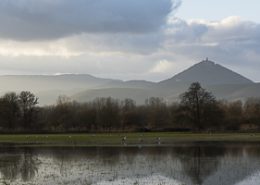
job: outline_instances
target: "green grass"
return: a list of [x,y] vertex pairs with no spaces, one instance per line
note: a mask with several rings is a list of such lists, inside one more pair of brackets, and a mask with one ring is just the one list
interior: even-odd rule
[[[12,135],[0,135],[0,145],[5,146],[123,146],[122,139],[125,135],[127,137],[126,142],[128,146],[135,146],[139,145],[150,146],[158,146],[158,142],[157,138],[161,137],[160,138],[160,146],[166,146],[181,143],[204,142],[260,142],[260,133],[250,134],[252,133],[217,133],[213,134],[191,133],[185,133],[163,132],[164,133],[156,132],[149,133],[123,133],[101,134],[42,134],[18,135],[20,134]],[[142,142],[139,141],[142,139]]]

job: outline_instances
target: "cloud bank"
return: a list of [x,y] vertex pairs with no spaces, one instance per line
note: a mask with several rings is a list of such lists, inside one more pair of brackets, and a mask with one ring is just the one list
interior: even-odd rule
[[87,0],[21,0],[0,0],[0,37],[5,38],[19,40],[35,40],[54,39],[77,34],[86,33],[137,33],[135,34],[142,33],[152,32],[157,30],[164,26],[168,15],[178,4],[170,0]]

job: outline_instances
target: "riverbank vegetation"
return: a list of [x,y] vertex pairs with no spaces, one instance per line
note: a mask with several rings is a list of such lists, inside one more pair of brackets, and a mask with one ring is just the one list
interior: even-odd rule
[[199,83],[193,83],[187,91],[180,96],[180,101],[175,103],[166,103],[162,98],[152,97],[146,100],[144,105],[137,105],[132,99],[126,99],[122,101],[109,97],[105,98],[98,98],[90,102],[84,103],[75,102],[64,96],[59,97],[56,105],[39,107],[37,106],[38,100],[32,92],[22,92],[19,94],[13,93],[8,93],[0,98],[0,133],[72,133],[87,132],[91,133],[114,132],[137,132],[160,131],[183,131],[208,132],[219,132],[250,131],[257,132],[260,128],[260,99],[255,98],[251,98],[243,102],[239,100],[232,102],[216,100],[215,96],[201,87]]

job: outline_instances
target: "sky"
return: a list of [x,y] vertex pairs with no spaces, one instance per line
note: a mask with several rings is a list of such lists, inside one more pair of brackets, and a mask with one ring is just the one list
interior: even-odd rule
[[183,0],[182,2],[182,6],[177,10],[176,16],[186,20],[193,19],[200,19],[215,20],[215,21],[223,19],[230,16],[239,16],[243,19],[246,20],[250,20],[255,22],[260,23],[259,9],[260,5],[260,1],[258,0],[220,0],[216,1],[208,0]]
[[99,0],[36,0],[0,0],[0,75],[11,74],[68,74],[72,73],[79,74],[89,74],[100,77],[127,80],[138,79],[154,81],[159,81],[171,77],[192,65],[201,61],[207,57],[211,60],[235,71],[255,81],[260,83],[260,17],[258,8],[260,4],[260,0],[224,0],[213,1],[205,0]]

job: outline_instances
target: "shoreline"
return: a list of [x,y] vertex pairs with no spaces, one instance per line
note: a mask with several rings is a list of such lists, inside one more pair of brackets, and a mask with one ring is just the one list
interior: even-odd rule
[[147,133],[119,133],[85,134],[27,134],[29,135],[22,134],[0,135],[0,147],[17,147],[26,146],[43,147],[47,146],[54,147],[97,147],[160,147],[176,146],[177,145],[197,143],[206,144],[215,143],[213,144],[222,143],[220,144],[233,143],[237,144],[246,143],[251,143],[260,144],[260,133],[215,133],[211,134],[205,133],[186,133],[166,132],[168,133],[160,132],[151,132]]

